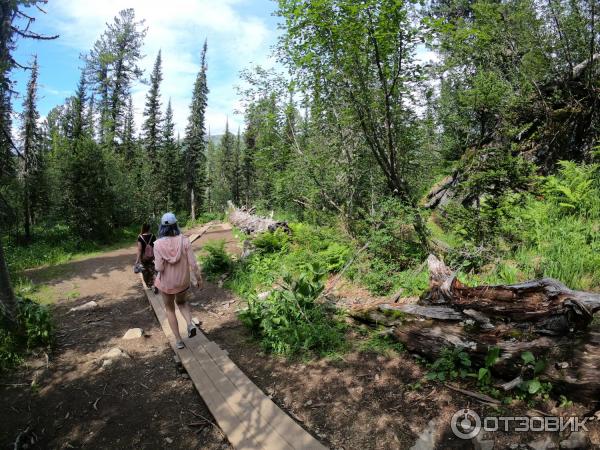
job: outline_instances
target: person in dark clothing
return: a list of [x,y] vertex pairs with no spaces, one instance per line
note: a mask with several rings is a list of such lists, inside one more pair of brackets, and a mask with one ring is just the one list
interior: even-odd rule
[[154,285],[154,279],[156,275],[156,272],[154,264],[154,244],[156,240],[155,235],[150,232],[150,225],[148,223],[143,224],[137,240],[137,256],[135,266],[140,268],[140,265],[144,281],[147,287],[153,289],[156,294],[158,289]]

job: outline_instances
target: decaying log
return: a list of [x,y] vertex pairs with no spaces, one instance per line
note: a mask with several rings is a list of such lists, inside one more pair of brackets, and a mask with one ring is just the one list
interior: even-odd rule
[[525,322],[534,326],[534,332],[559,335],[586,328],[593,319],[593,314],[600,309],[600,295],[592,293],[571,290],[559,281],[547,278],[510,285],[468,287],[459,281],[440,260],[431,254],[428,259],[430,274],[430,288],[424,297],[424,303],[446,304],[460,310],[469,309],[477,311],[491,319],[501,319],[517,322]]
[[553,383],[553,390],[558,393],[566,393],[570,398],[586,401],[600,396],[600,330],[587,328],[600,306],[600,295],[572,290],[556,280],[544,279],[509,285],[468,287],[457,280],[456,275],[436,257],[430,255],[428,262],[430,273],[430,289],[414,304],[381,303],[364,309],[354,308],[349,315],[361,321],[391,327],[393,337],[404,344],[409,352],[418,354],[432,361],[440,356],[444,348],[460,347],[469,353],[472,361],[482,367],[490,348],[496,345],[500,350],[500,358],[492,370],[498,377],[508,380],[521,376],[522,354],[527,351],[549,362],[542,378]]
[[274,231],[277,229],[282,229],[289,233],[290,231],[288,224],[285,222],[275,221],[273,218],[263,217],[253,214],[253,209],[237,208],[230,200],[228,203],[228,219],[231,224],[237,227],[245,233],[250,234],[261,233],[267,231]]

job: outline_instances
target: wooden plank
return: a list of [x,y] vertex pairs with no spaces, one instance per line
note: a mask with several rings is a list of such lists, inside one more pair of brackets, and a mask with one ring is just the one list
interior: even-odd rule
[[[149,299],[174,351],[178,353],[194,384],[230,441],[235,448],[302,449],[320,449],[325,448],[281,410],[250,381],[216,344],[211,342],[200,330],[195,338],[185,340],[187,347],[181,350],[175,349],[175,339],[168,324],[162,300],[150,291],[145,291]],[[177,310],[182,335],[186,334],[185,322]]]
[[230,407],[228,403],[206,373],[204,366],[197,360],[189,348],[177,349],[175,345],[176,341],[168,323],[161,299],[150,291],[146,291],[147,296],[174,352],[178,354],[192,381],[222,430],[232,445],[237,449],[257,449],[262,447],[252,439],[246,425]]
[[209,342],[205,345],[205,348],[222,371],[237,387],[251,404],[253,408],[259,412],[261,416],[266,417],[279,434],[296,449],[324,449],[325,447],[298,424],[267,397],[228,357],[221,348],[213,342]]
[[188,237],[190,241],[190,243],[192,243],[201,237],[207,232],[209,231],[209,229],[215,225],[215,222],[209,222],[204,225],[195,233],[189,235]]

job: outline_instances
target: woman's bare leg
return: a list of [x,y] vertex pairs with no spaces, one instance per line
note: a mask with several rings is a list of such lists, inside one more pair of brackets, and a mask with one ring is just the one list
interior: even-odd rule
[[190,307],[186,300],[186,292],[181,294],[176,294],[175,300],[180,311],[186,321],[188,325],[192,323],[192,316]]
[[182,341],[182,339],[179,330],[178,323],[175,312],[175,303],[174,305],[175,295],[173,294],[169,294],[161,293],[165,307],[168,322],[173,333],[178,341]]

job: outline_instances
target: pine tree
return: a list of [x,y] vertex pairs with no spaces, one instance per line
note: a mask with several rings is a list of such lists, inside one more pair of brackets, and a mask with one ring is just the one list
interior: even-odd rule
[[96,136],[95,119],[94,121],[95,109],[95,98],[93,94],[89,98],[86,115],[84,122],[84,132],[88,135],[93,138]]
[[38,173],[38,167],[40,156],[40,149],[38,125],[39,115],[37,108],[38,68],[37,57],[34,57],[30,78],[28,82],[26,96],[23,104],[21,137],[22,141],[22,150],[21,154],[22,160],[23,200],[24,226],[25,238],[26,242],[31,240],[31,236],[33,192],[35,184],[35,178]]
[[181,194],[181,186],[179,182],[181,179],[181,157],[180,159],[178,144],[175,139],[174,132],[175,125],[173,119],[173,113],[170,98],[166,110],[162,139],[163,143],[161,155],[161,180],[160,185],[163,190],[162,195],[164,198],[166,210],[175,210],[178,205]]
[[131,96],[129,96],[127,106],[127,110],[125,115],[123,135],[123,151],[125,158],[125,163],[130,165],[134,159],[135,155],[135,135],[134,110]]
[[241,169],[240,165],[241,159],[241,138],[240,129],[238,126],[238,130],[236,138],[232,161],[231,187],[232,195],[232,199],[235,205],[240,205],[241,178]]
[[122,141],[123,124],[126,108],[126,101],[129,96],[132,83],[141,78],[144,71],[137,65],[142,57],[141,50],[147,29],[143,27],[144,21],[136,21],[134,9],[123,9],[114,19],[100,38],[96,41],[92,50],[86,59],[87,63],[88,83],[94,87],[100,98],[100,119],[99,134],[101,142],[109,147],[114,148],[117,141]]
[[245,205],[249,206],[253,199],[253,190],[255,175],[255,167],[254,156],[256,145],[256,132],[252,122],[249,122],[244,135],[244,145],[241,161],[240,177],[242,181],[243,197]]
[[144,114],[145,120],[142,127],[144,135],[144,144],[153,170],[153,174],[156,174],[158,170],[158,154],[161,143],[161,138],[162,132],[161,128],[162,120],[161,111],[160,84],[163,78],[161,64],[162,64],[161,51],[159,50],[150,78],[150,88],[146,98]]
[[190,205],[190,213],[192,220],[195,220],[196,212],[196,208],[202,206],[201,198],[202,186],[205,181],[205,166],[206,162],[205,153],[206,144],[205,125],[205,115],[207,103],[208,90],[206,73],[207,71],[206,56],[207,50],[207,43],[205,40],[201,56],[201,66],[195,82],[190,109],[190,114],[186,129],[184,162],[185,160],[185,174],[187,193],[189,197]]
[[80,138],[84,131],[86,118],[85,115],[86,91],[85,73],[82,72],[72,104],[73,111],[72,112],[73,116],[72,133],[72,138],[76,139]]
[[[11,122],[10,117],[12,108],[10,100],[11,88],[10,72],[17,64],[12,55],[17,37],[32,39],[54,39],[58,36],[48,36],[40,35],[30,30],[30,26],[35,19],[21,11],[21,6],[35,6],[41,1],[35,0],[15,0],[8,2],[2,2],[0,8],[0,182],[4,182],[4,176],[12,171],[12,151],[15,147],[11,137]],[[1,240],[0,241],[0,310],[9,327],[15,327],[17,322],[16,317],[16,303],[5,258]]]
[[222,137],[218,149],[218,155],[217,159],[218,163],[218,167],[217,172],[220,183],[219,195],[220,199],[220,206],[224,206],[227,201],[234,199],[233,188],[234,190],[235,168],[235,153],[236,145],[234,136],[229,130],[228,119],[226,122],[225,132]]

